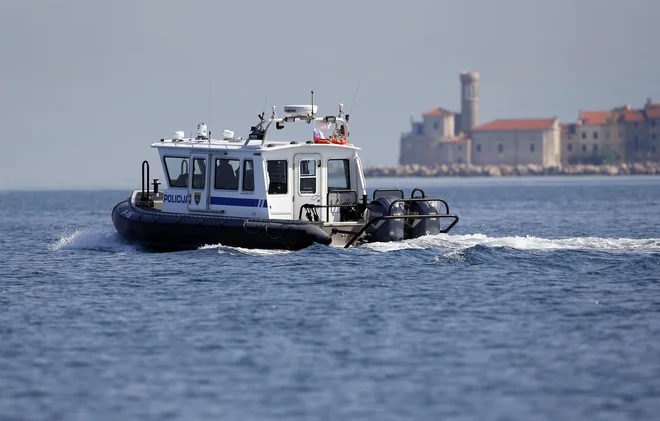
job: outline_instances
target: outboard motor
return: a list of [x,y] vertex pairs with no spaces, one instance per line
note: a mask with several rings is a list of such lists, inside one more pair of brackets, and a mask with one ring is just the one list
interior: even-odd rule
[[[418,219],[406,219],[405,230],[405,238],[408,239],[420,237],[426,235],[435,235],[441,233],[440,218],[422,218]],[[437,215],[438,213],[436,208],[429,201],[419,200],[419,201],[406,202],[405,211],[405,215]]]
[[365,213],[365,220],[370,221],[381,216],[396,215],[401,215],[402,219],[388,219],[379,221],[375,223],[366,230],[367,237],[369,242],[380,242],[399,241],[403,239],[404,235],[404,204],[401,202],[395,203],[391,208],[391,214],[390,209],[391,203],[399,198],[388,196],[381,196],[370,202]]

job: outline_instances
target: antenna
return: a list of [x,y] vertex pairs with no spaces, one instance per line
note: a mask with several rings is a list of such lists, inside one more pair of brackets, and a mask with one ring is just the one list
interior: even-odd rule
[[208,133],[208,140],[210,143],[211,139],[211,129],[212,123],[211,125],[212,105],[212,84],[210,79],[209,81],[208,102],[208,113],[209,113],[208,117],[208,121],[209,123],[207,127]]
[[354,103],[359,89],[361,84],[362,76],[360,76],[352,101],[348,111],[347,116],[351,113],[352,109]]

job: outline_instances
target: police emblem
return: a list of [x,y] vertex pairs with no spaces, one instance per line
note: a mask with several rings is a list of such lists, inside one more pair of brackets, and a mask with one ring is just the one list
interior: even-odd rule
[[195,192],[194,195],[195,204],[198,205],[199,205],[201,198],[201,192]]

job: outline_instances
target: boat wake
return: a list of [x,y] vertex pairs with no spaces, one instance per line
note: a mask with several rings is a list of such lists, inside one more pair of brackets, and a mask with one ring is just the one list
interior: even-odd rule
[[62,235],[57,241],[50,245],[51,251],[66,250],[86,250],[112,252],[135,252],[137,247],[129,243],[118,234],[113,232],[101,231],[76,230],[75,232]]
[[541,251],[568,250],[582,250],[628,252],[660,252],[660,238],[638,239],[618,238],[581,237],[557,239],[548,239],[528,236],[492,237],[482,234],[454,235],[445,234],[426,236],[415,239],[398,242],[382,243],[370,243],[360,247],[379,252],[386,252],[410,249],[434,249],[449,252],[460,251],[477,246],[494,247],[503,247],[521,250],[537,250]]
[[292,253],[292,251],[284,250],[258,249],[252,249],[237,247],[224,246],[220,244],[214,245],[206,245],[199,248],[199,250],[210,250],[217,249],[219,254],[224,254],[232,256],[240,255],[257,256],[267,256]]
[[[502,247],[520,250],[541,251],[575,250],[607,251],[629,253],[660,253],[660,238],[638,239],[618,238],[581,237],[557,239],[549,239],[529,236],[492,237],[482,234],[473,234],[461,235],[441,234],[396,242],[370,243],[359,246],[355,249],[381,253],[405,250],[435,250],[447,253],[458,252],[475,247],[498,248]],[[87,250],[120,253],[140,251],[139,247],[126,241],[119,234],[109,231],[76,230],[75,232],[64,234],[48,248],[53,251],[62,250]],[[201,246],[198,250],[217,250],[217,254],[232,256],[267,256],[294,253],[286,250],[254,249],[216,245]]]

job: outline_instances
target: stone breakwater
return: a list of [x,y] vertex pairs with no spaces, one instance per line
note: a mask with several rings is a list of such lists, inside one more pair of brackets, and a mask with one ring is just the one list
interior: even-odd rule
[[498,177],[509,176],[574,175],[660,175],[660,162],[625,163],[610,165],[596,165],[580,164],[555,167],[548,167],[531,164],[514,166],[502,165],[496,166],[492,165],[480,166],[462,164],[427,166],[423,165],[369,166],[365,167],[365,176],[370,177],[444,177],[459,176],[463,177],[476,176]]

